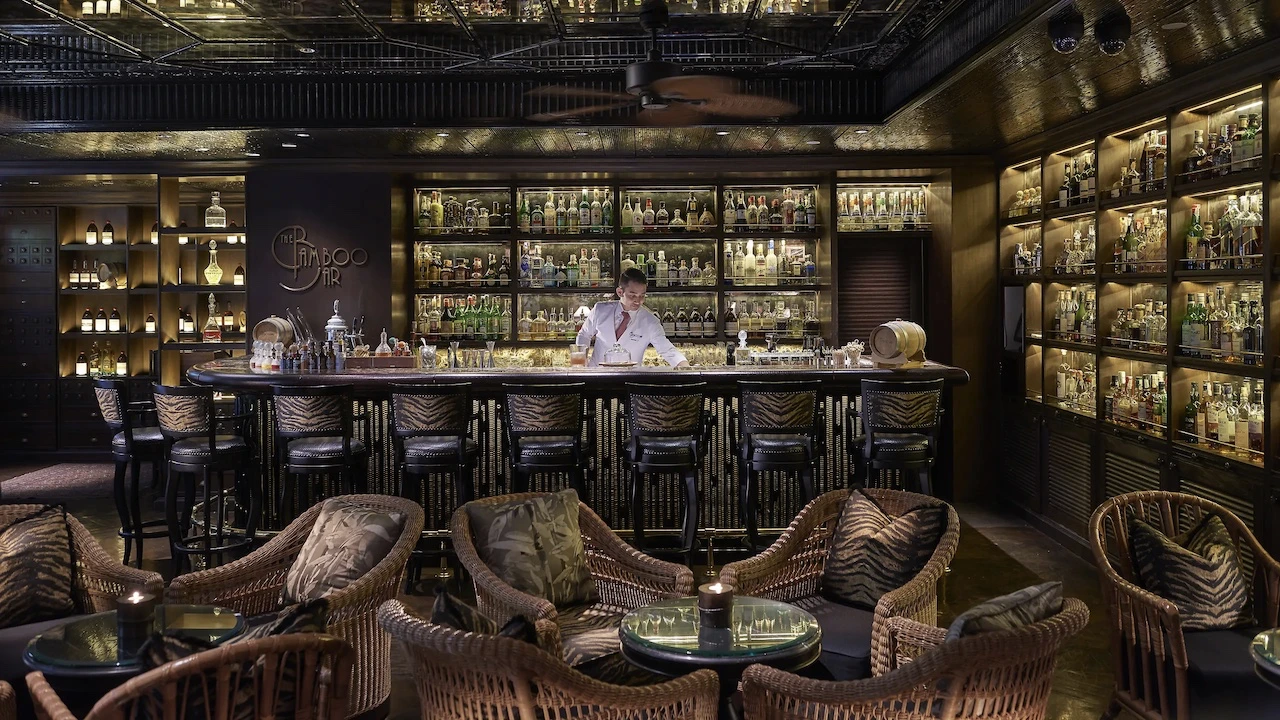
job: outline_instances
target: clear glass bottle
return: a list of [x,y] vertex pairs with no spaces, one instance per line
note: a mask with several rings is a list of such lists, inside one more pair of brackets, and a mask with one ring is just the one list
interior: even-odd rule
[[227,217],[226,210],[220,205],[220,194],[217,190],[211,193],[210,204],[206,209],[204,217],[204,223],[206,227],[215,228],[223,228],[227,227]]
[[216,246],[217,246],[216,240],[210,240],[209,245],[209,262],[203,273],[206,282],[211,285],[218,285],[224,274],[218,263]]

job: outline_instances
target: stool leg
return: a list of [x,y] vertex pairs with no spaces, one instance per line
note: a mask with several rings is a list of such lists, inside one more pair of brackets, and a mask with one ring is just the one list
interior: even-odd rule
[[[129,499],[131,506],[131,531],[134,535],[135,553],[135,566],[141,568],[143,557],[143,545],[145,532],[143,519],[140,506],[140,476],[141,466],[136,458],[131,462],[131,484],[129,490]],[[124,564],[128,564],[127,557]]]
[[454,470],[454,478],[455,494],[457,501],[459,507],[474,500],[472,476],[470,469],[465,465],[457,465]]
[[569,478],[570,486],[574,488],[582,502],[586,503],[590,506],[590,501],[587,492],[587,487],[585,481],[585,475],[583,467],[579,464],[570,469]]
[[758,510],[757,489],[758,474],[748,465],[745,472],[746,478],[746,499],[745,510],[746,516],[745,521],[748,545],[750,550],[754,552],[758,546]]
[[683,546],[687,565],[692,566],[697,545],[697,534],[699,510],[697,482],[697,469],[683,472],[683,480],[685,487],[685,503],[684,522],[682,530]]
[[[179,515],[178,500],[178,494],[180,490],[180,482],[187,474],[170,471],[166,491],[166,518],[170,539],[173,570],[175,576],[181,575],[182,555],[179,549],[185,534],[185,507],[183,514]],[[189,489],[184,498],[184,505],[191,500]]]
[[814,473],[813,466],[811,465],[800,471],[799,476],[803,501],[806,505],[815,498],[814,479]]
[[205,569],[213,567],[213,554],[211,549],[213,545],[213,535],[211,531],[212,513],[212,474],[206,465],[203,472],[203,491],[204,497],[203,508],[204,518],[203,537]]
[[513,475],[514,493],[527,493],[530,485],[530,472],[524,468],[517,466],[513,469]]
[[926,467],[918,472],[918,481],[921,494],[932,496],[931,477],[931,469]]
[[639,550],[643,552],[645,548],[644,532],[645,526],[644,506],[645,498],[643,475],[636,466],[632,464],[631,473],[631,510],[634,546]]
[[120,522],[120,534],[124,541],[124,564],[128,564],[131,556],[133,525],[128,505],[125,484],[125,473],[128,460],[117,459],[115,463],[115,471],[113,483],[113,493]]

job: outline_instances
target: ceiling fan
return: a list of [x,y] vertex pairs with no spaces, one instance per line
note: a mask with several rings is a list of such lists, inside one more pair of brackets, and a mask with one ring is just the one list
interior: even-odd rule
[[651,36],[646,59],[632,63],[626,67],[626,93],[601,91],[563,86],[546,86],[529,91],[526,95],[532,97],[574,97],[592,99],[605,102],[559,111],[530,114],[527,119],[537,122],[551,122],[575,119],[596,113],[627,107],[639,107],[636,118],[641,124],[674,126],[695,124],[704,121],[707,116],[723,116],[744,119],[771,118],[795,114],[799,107],[777,98],[739,93],[737,80],[709,75],[684,75],[679,65],[663,60],[658,44],[658,32],[668,26],[669,11],[665,0],[646,0],[639,13],[640,24]]

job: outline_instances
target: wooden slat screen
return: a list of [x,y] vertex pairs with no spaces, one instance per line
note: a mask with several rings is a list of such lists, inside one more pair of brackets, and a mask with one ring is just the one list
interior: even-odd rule
[[837,284],[838,289],[836,310],[839,321],[839,344],[856,339],[866,342],[871,331],[881,323],[899,318],[919,322],[929,331],[922,313],[922,242],[917,238],[899,240],[861,239],[844,242],[840,248]]

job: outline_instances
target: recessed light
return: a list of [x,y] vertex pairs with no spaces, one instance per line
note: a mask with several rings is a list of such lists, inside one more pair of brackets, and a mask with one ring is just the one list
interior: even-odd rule
[[316,52],[316,50],[314,47],[306,46],[298,46],[298,51],[305,54],[312,54]]
[[864,134],[868,134],[869,130],[864,128],[860,128],[855,130],[855,133],[860,135]]
[[296,137],[301,138],[309,138],[311,134],[304,132],[298,132],[300,133],[296,133]]
[[282,148],[295,148],[298,146],[294,143],[288,142],[284,142],[280,144]]
[[249,151],[247,151],[243,154],[248,157],[259,157],[260,153]]
[[720,131],[716,131],[716,135],[721,136],[725,136],[731,133],[728,132],[730,131],[724,130],[718,130]]
[[32,180],[34,181],[29,181],[29,184],[32,185],[38,185],[41,183],[38,181],[36,181]]
[[805,141],[807,145],[817,145],[821,144],[821,140],[811,139]]
[[162,133],[157,136],[159,140],[165,140],[169,139],[173,136],[172,135],[168,133]]
[[576,135],[580,137],[584,137],[589,135],[589,132],[584,130],[580,130],[575,133]]
[[196,152],[202,153],[211,151],[210,150],[210,148],[206,147],[197,147],[193,149]]
[[1180,30],[1189,26],[1187,22],[1176,21],[1161,25],[1161,30],[1172,31]]
[[446,132],[437,132],[436,135],[438,137],[445,138],[450,136],[450,133]]

